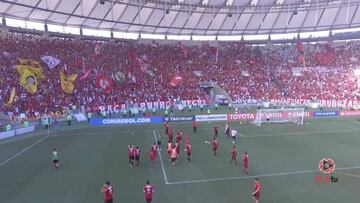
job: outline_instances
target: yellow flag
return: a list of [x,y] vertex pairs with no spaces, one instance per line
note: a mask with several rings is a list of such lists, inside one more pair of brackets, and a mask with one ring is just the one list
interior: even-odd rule
[[76,80],[77,76],[77,74],[72,74],[68,76],[67,77],[61,69],[60,73],[61,85],[61,89],[66,93],[71,94],[73,92],[74,86],[74,81]]
[[7,105],[12,105],[12,103],[13,103],[16,92],[16,91],[15,87],[13,87],[11,92],[10,97],[8,101]]
[[35,74],[35,78],[36,76],[37,80],[40,80],[45,79],[45,74],[44,76],[43,70],[39,62],[33,60],[27,59],[20,59],[19,58],[20,64],[16,65],[16,67],[20,75],[22,75],[22,71],[26,68],[28,69]]
[[32,94],[36,94],[35,93],[37,90],[37,79],[34,73],[28,69],[26,68],[22,70],[20,77],[20,85],[26,89],[26,90]]

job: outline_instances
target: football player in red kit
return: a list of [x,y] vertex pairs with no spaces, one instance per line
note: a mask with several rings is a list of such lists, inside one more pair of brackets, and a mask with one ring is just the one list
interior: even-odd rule
[[217,151],[219,143],[218,145],[218,141],[217,138],[214,138],[213,142],[212,143],[212,147],[214,154],[215,157],[217,152]]
[[179,143],[175,143],[176,152],[177,154],[177,158],[180,159],[180,144]]
[[156,157],[157,157],[157,151],[159,147],[159,146],[155,141],[152,147],[153,150]]
[[169,160],[170,161],[171,154],[172,150],[172,147],[173,143],[169,141],[167,145],[167,149]]
[[192,122],[192,124],[193,132],[196,133],[197,131],[197,123],[194,119]]
[[214,137],[217,138],[218,136],[219,128],[216,124],[214,127]]
[[189,142],[189,137],[187,133],[185,133],[184,140],[185,140],[185,144]]
[[242,158],[243,162],[243,173],[248,174],[248,168],[249,156],[247,152],[248,151],[245,151]]
[[236,157],[237,157],[237,152],[236,147],[234,144],[231,151],[231,159],[230,164],[234,161],[236,165],[238,165]]
[[110,183],[109,181],[106,181],[105,185],[102,187],[101,192],[105,194],[104,199],[104,203],[113,203],[113,188]]
[[151,165],[149,169],[150,170],[154,169],[154,163],[156,156],[156,150],[155,152],[154,148],[151,148],[149,152],[150,164]]
[[254,185],[254,193],[253,191],[252,195],[255,201],[255,203],[259,203],[261,189],[262,187],[258,179],[259,178],[255,178]]
[[177,133],[176,138],[176,143],[181,143],[182,139],[182,132],[180,129]]
[[134,151],[135,159],[135,161],[134,166],[139,167],[140,157],[140,149],[137,145]]
[[170,130],[169,128],[168,132],[167,136],[168,134],[168,140],[172,142],[173,140],[173,134],[174,134],[171,128]]
[[185,146],[185,148],[187,155],[187,159],[190,163],[191,161],[191,157],[190,159],[191,155],[192,147],[190,143],[188,141]]
[[150,182],[149,179],[146,183],[146,184],[143,189],[144,194],[145,192],[145,197],[146,203],[151,203],[152,199],[152,197],[154,190],[154,188],[151,184],[150,186]]
[[170,123],[166,122],[164,123],[165,133],[167,136],[168,134],[169,128],[169,124]]

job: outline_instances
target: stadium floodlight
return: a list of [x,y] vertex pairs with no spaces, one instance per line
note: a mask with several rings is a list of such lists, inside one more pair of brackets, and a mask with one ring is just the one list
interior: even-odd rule
[[303,125],[304,115],[304,108],[286,108],[282,109],[258,109],[257,111],[255,120],[252,123],[258,126],[261,126],[261,124],[266,123],[270,124],[271,123],[284,123],[288,122],[297,124],[298,125]]
[[259,0],[251,0],[250,5],[252,6],[256,6],[258,4]]
[[208,5],[209,1],[210,0],[202,0],[202,5]]
[[234,0],[227,0],[226,2],[226,6],[232,6],[234,2]]

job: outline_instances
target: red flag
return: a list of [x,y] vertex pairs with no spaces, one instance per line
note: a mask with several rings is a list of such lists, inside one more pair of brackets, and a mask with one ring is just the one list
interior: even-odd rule
[[103,89],[105,93],[109,94],[111,90],[113,85],[110,79],[100,73],[98,75],[97,73],[96,80],[96,86],[101,89]]
[[179,76],[174,76],[171,80],[170,84],[175,87],[176,86],[180,83],[181,83],[181,82],[183,79],[183,77]]

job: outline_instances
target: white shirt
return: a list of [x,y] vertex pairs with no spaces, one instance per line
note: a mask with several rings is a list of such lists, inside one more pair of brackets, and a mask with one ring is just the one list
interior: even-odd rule
[[232,130],[231,132],[231,136],[234,137],[237,135],[237,131],[236,130]]

